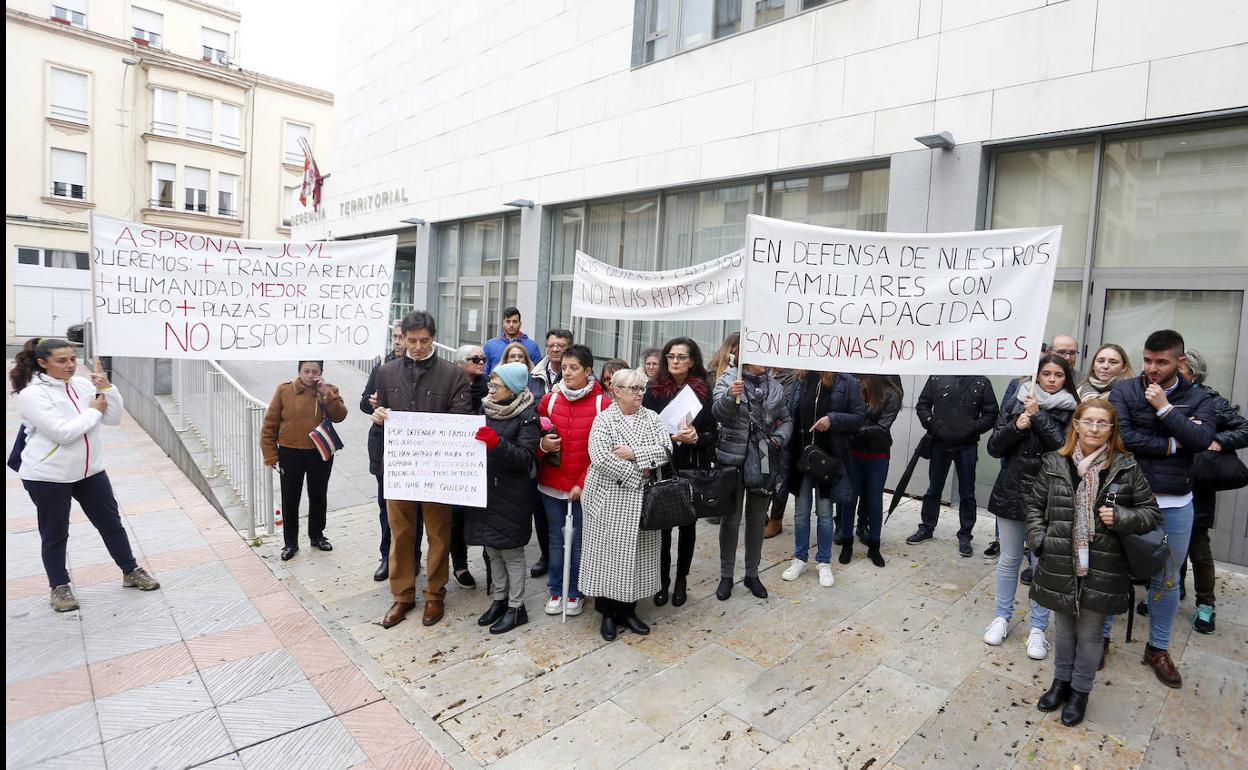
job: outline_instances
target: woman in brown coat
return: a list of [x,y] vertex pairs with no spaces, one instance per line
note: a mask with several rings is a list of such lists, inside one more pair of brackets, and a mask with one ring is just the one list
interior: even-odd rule
[[279,469],[281,484],[281,505],[286,514],[283,526],[284,546],[280,558],[287,561],[298,551],[299,508],[306,475],[309,501],[308,532],[311,544],[323,551],[332,551],[332,545],[324,536],[327,505],[327,489],[334,458],[323,459],[309,435],[327,415],[332,422],[339,423],[347,417],[347,407],[337,388],[323,380],[323,361],[299,361],[298,378],[278,385],[265,417],[260,440],[265,465]]

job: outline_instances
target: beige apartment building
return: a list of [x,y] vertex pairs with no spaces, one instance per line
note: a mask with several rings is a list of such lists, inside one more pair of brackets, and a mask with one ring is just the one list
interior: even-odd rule
[[306,137],[324,171],[333,106],[331,93],[241,69],[237,60],[240,14],[225,4],[175,0],[12,0],[6,5],[6,336],[10,342],[32,336],[60,335],[90,315],[88,216],[91,211],[163,226],[256,239],[288,239],[292,223],[316,216],[297,201],[304,159],[299,140]]

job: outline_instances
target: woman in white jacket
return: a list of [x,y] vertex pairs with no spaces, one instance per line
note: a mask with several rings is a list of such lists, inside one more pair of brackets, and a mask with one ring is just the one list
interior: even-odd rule
[[112,558],[123,572],[123,586],[154,591],[160,584],[136,563],[104,465],[99,424],[120,425],[123,407],[122,398],[98,364],[89,378],[74,376],[77,366],[75,349],[65,340],[50,338],[29,339],[17,356],[9,378],[17,398],[26,441],[21,453],[19,475],[37,510],[43,562],[50,583],[52,606],[58,613],[78,609],[65,564],[71,501],[77,499],[85,514],[101,535]]

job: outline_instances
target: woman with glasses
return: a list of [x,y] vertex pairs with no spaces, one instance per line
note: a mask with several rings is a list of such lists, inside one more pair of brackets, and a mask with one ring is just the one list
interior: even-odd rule
[[648,348],[642,351],[641,358],[641,368],[648,380],[654,378],[657,374],[660,368],[662,355],[659,348]]
[[612,380],[614,403],[594,419],[588,446],[590,465],[585,480],[580,589],[595,598],[595,607],[602,616],[601,635],[607,642],[616,639],[620,624],[638,635],[649,634],[649,627],[636,616],[636,601],[654,593],[658,587],[660,533],[639,529],[646,479],[671,459],[672,441],[659,415],[641,405],[647,384],[643,372],[627,369],[616,372]]
[[[1004,461],[988,502],[988,510],[996,516],[1000,547],[996,575],[995,615],[983,637],[986,644],[998,647],[1008,635],[1023,554],[1026,507],[1045,453],[1058,449],[1064,443],[1069,423],[1078,401],[1069,365],[1064,357],[1050,353],[1041,357],[1036,376],[1022,382],[1012,400],[1001,410],[987,445],[989,454]],[[1026,647],[1029,658],[1040,660],[1046,658],[1049,647],[1045,634],[1049,620],[1049,611],[1032,601],[1029,634]]]
[[463,369],[469,380],[473,414],[481,414],[481,404],[487,393],[488,380],[485,376],[485,368],[486,358],[483,350],[480,346],[468,344],[458,348],[455,353],[455,363]]
[[616,358],[609,360],[603,364],[600,375],[598,379],[604,391],[610,393],[612,378],[615,373],[621,370],[629,368],[628,362],[621,359]]
[[[455,362],[467,375],[470,385],[471,406],[472,414],[480,414],[482,410],[482,403],[488,392],[488,378],[484,375],[486,359],[483,349],[479,346],[468,344],[458,348],[455,353]],[[464,588],[476,588],[476,581],[468,566],[467,545],[465,541],[465,526],[466,510],[460,506],[453,506],[450,551],[452,566],[452,575],[457,584]]]
[[1128,379],[1134,376],[1127,353],[1121,346],[1114,344],[1104,344],[1094,354],[1088,373],[1078,389],[1079,400],[1108,399],[1108,394],[1119,380]]
[[[667,426],[674,448],[671,464],[677,470],[711,466],[716,438],[716,422],[711,405],[711,393],[699,346],[690,338],[679,337],[668,341],[662,350],[658,373],[648,384],[642,406],[660,415],[686,387],[696,396],[699,408],[688,412],[675,422],[677,428],[674,432]],[[687,599],[687,578],[692,564],[697,524],[679,526],[679,535],[675,586],[670,596],[673,606],[683,606]],[[660,588],[653,598],[657,607],[668,603],[671,583],[671,555],[672,529],[661,531],[661,561]]]
[[1038,560],[1029,598],[1052,611],[1055,630],[1054,678],[1048,691],[1037,701],[1038,710],[1049,713],[1062,707],[1061,722],[1073,727],[1083,720],[1102,651],[1102,629],[1107,616],[1127,612],[1131,601],[1131,577],[1120,535],[1145,534],[1161,524],[1161,513],[1143,472],[1121,442],[1116,410],[1107,400],[1095,399],[1079,403],[1062,447],[1045,455],[1026,508],[1026,540]]

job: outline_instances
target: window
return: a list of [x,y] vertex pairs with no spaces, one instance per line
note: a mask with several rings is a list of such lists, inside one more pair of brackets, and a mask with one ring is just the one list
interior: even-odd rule
[[727,37],[790,18],[811,9],[845,0],[647,0],[635,4],[634,21],[635,66],[659,60],[681,52],[691,50]]
[[184,210],[202,213],[208,213],[208,197],[210,174],[209,170],[191,167],[185,167],[184,172]]
[[88,252],[36,248],[32,247],[18,247],[18,264],[39,267],[46,267],[77,270],[90,270]]
[[291,226],[291,222],[293,215],[300,206],[298,198],[299,197],[300,186],[283,187],[282,216],[281,225],[288,228]]
[[304,162],[304,153],[300,143],[300,139],[311,141],[311,127],[302,124],[287,122],[284,126],[284,162],[300,165]]
[[883,231],[886,227],[889,173],[887,169],[873,169],[862,171],[831,174],[772,181],[770,215],[782,219],[824,226],[862,230]]
[[648,0],[646,10],[646,17],[644,47],[644,61],[648,62],[663,58],[668,55],[669,33],[669,18],[670,0]]
[[220,106],[220,123],[218,133],[219,143],[225,146],[236,148],[240,147],[240,119],[241,109],[236,105],[221,101]]
[[84,124],[88,122],[88,77],[84,74],[52,67],[50,73],[51,97],[50,115],[55,118]]
[[226,217],[237,217],[236,203],[235,205],[238,176],[225,173],[218,173],[218,191],[217,214]]
[[519,258],[520,215],[512,214],[470,221],[446,223],[437,227],[436,242],[438,271],[435,316],[448,344],[482,343],[496,333],[503,307],[515,303]]
[[152,181],[150,206],[161,208],[174,208],[174,196],[176,168],[173,164],[154,162],[151,165]]
[[1094,184],[1093,170],[1096,145],[1085,144],[1075,146],[1003,153],[997,155],[991,222],[991,228],[998,229],[1059,224],[1064,228],[1058,266],[1081,268],[1085,261],[1087,245],[1089,212]]
[[152,133],[165,136],[177,136],[178,132],[177,103],[178,92],[155,87],[152,91],[153,106],[152,121]]
[[51,5],[50,18],[54,21],[71,25],[80,28],[86,28],[87,0],[56,0]]
[[754,0],[755,4],[755,14],[754,23],[755,27],[761,26],[784,18],[786,2],[786,0]]
[[213,100],[188,94],[186,99],[187,117],[187,126],[186,131],[188,138],[204,141],[212,141],[213,115]]
[[81,200],[85,200],[86,161],[87,157],[85,153],[71,151],[53,148],[51,152],[51,177],[52,181],[51,190],[53,196]]
[[229,44],[230,38],[228,33],[204,27],[202,31],[202,57],[204,61],[214,62],[218,64],[227,65],[229,61],[228,53],[230,49]]
[[155,47],[161,47],[163,27],[163,18],[161,14],[146,10],[137,6],[132,6],[131,13],[132,39],[139,44]]
[[1123,141],[1105,142],[1095,261],[1096,267],[1176,267],[1189,268],[1242,266],[1248,264],[1248,125],[1163,135]]

